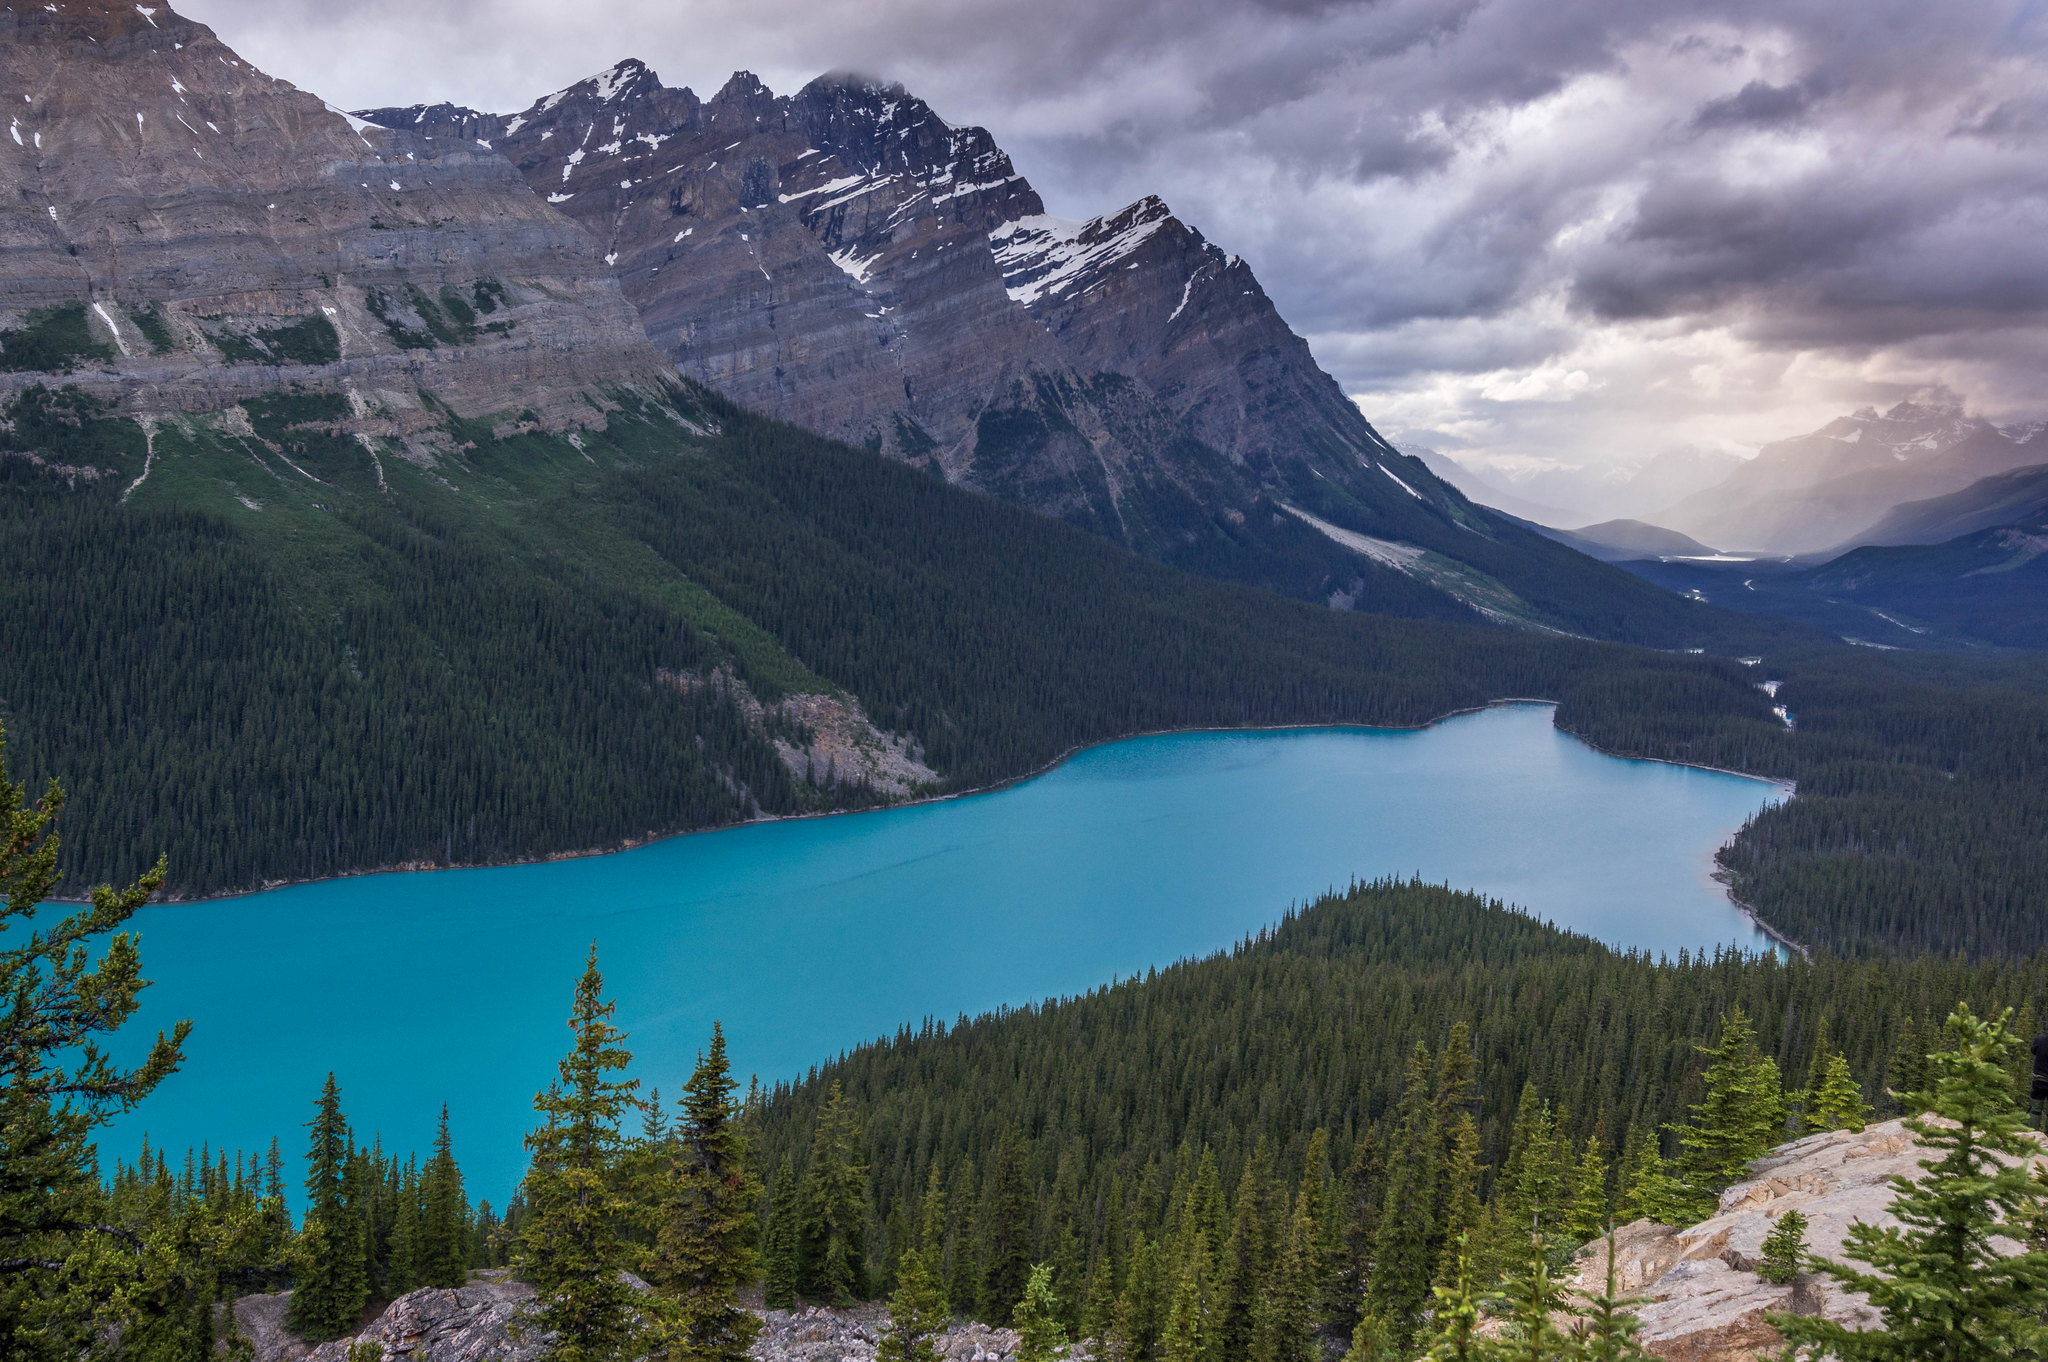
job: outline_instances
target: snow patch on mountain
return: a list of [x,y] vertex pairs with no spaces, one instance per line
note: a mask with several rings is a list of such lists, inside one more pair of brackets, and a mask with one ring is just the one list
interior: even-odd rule
[[1043,299],[1060,296],[1132,254],[1171,218],[1165,204],[1153,196],[1114,214],[1081,222],[1040,214],[1006,222],[990,234],[990,242],[1009,297],[1027,307]]

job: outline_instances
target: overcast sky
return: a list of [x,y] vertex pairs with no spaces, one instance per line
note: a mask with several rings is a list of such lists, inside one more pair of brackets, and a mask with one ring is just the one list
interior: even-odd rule
[[1057,214],[1086,217],[1156,191],[1187,221],[1250,262],[1285,315],[1384,433],[1499,466],[1630,464],[1684,446],[1745,452],[1870,402],[1882,406],[1942,384],[1997,421],[2048,415],[2048,0],[1264,0],[261,0],[186,0],[178,6],[264,68],[347,108],[444,100],[505,112],[631,55],[706,96],[742,66],[785,93],[829,68],[899,79],[951,122],[986,125]]

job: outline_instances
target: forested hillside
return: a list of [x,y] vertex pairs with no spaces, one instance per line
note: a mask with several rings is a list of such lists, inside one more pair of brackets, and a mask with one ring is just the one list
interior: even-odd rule
[[1882,657],[1789,632],[1721,635],[1715,647],[1759,649],[1755,665],[1451,622],[1332,611],[1186,575],[868,453],[750,415],[700,390],[617,391],[606,431],[559,437],[443,415],[448,450],[431,466],[367,449],[335,426],[341,399],[307,392],[248,402],[248,432],[199,418],[143,430],[76,393],[31,390],[11,405],[0,445],[0,700],[22,769],[66,781],[85,857],[68,868],[74,885],[129,876],[169,851],[175,891],[199,894],[385,865],[472,863],[540,856],[769,814],[866,805],[878,796],[862,784],[807,780],[777,756],[777,701],[797,692],[853,695],[879,727],[913,739],[948,790],[1020,776],[1085,743],[1162,728],[1303,723],[1415,724],[1505,696],[1557,699],[1559,725],[1610,751],[1798,779],[1801,796],[1753,823],[1726,855],[1739,895],[1792,937],[1824,951],[2034,950],[2048,938],[2036,905],[2048,888],[2048,669],[2034,662]]
[[[1765,1093],[1757,1149],[1837,1120],[1863,1101],[1897,1112],[1885,1090],[1922,1087],[1926,1052],[1944,1047],[1939,1023],[1962,1000],[1982,1017],[2013,1006],[2023,1036],[2048,1002],[2048,956],[1974,967],[1949,959],[1790,962],[1731,954],[1660,961],[1615,952],[1472,896],[1422,884],[1378,883],[1328,897],[1227,953],[1040,1006],[912,1028],[820,1067],[801,1083],[772,1090],[762,1111],[762,1168],[771,1171],[771,1216],[803,1215],[842,1164],[859,1166],[869,1200],[863,1253],[878,1287],[911,1243],[940,1244],[953,1304],[1003,1319],[1017,1301],[1016,1263],[1050,1263],[1075,1322],[1134,1290],[1166,1302],[1177,1279],[1147,1283],[1155,1259],[1184,1252],[1190,1215],[1205,1218],[1216,1292],[1247,1253],[1268,1273],[1309,1188],[1339,1288],[1330,1318],[1348,1331],[1362,1299],[1410,1311],[1429,1298],[1413,1283],[1372,1285],[1421,1248],[1420,1283],[1444,1282],[1443,1245],[1468,1229],[1481,1259],[1527,1229],[1530,1198],[1557,1242],[1588,1239],[1609,1214],[1671,1216],[1712,1206],[1709,1161],[1674,1125],[1696,1125],[1710,1088],[1746,1071]],[[1402,1191],[1403,1170],[1421,1160],[1422,1175]]]
[[77,393],[31,390],[9,408],[0,532],[0,693],[24,769],[66,780],[87,858],[69,868],[77,880],[119,879],[168,850],[176,889],[198,893],[404,862],[478,862],[547,854],[768,814],[864,802],[865,790],[800,781],[775,756],[775,727],[707,678],[724,669],[764,704],[794,692],[853,692],[881,728],[912,734],[949,789],[1025,774],[1079,744],[1138,731],[1184,726],[1335,722],[1411,725],[1502,696],[1556,696],[1591,671],[1680,671],[1761,736],[1771,733],[1767,707],[1734,665],[1501,630],[1335,612],[1181,574],[1034,515],[680,388],[658,394],[619,391],[606,435],[493,434],[487,423],[445,418],[452,452],[430,467],[370,451],[335,428],[341,399],[312,393],[250,402],[248,433],[199,419],[144,432]]

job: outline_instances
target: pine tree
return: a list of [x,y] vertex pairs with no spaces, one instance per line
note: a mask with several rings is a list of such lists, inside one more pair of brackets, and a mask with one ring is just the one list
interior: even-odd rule
[[1024,1292],[1014,1311],[1015,1326],[1020,1334],[1015,1362],[1053,1362],[1066,1350],[1067,1332],[1061,1317],[1061,1306],[1053,1291],[1051,1268],[1040,1263],[1031,1269]]
[[1660,1152],[1658,1134],[1631,1128],[1621,1179],[1618,1213],[1624,1224],[1645,1218],[1656,1223],[1675,1226],[1690,1223],[1694,1201],[1690,1193],[1670,1169]]
[[387,1294],[395,1298],[417,1289],[420,1284],[420,1261],[421,1217],[419,1207],[419,1172],[415,1158],[408,1161],[398,1180],[387,1270]]
[[653,1212],[658,1222],[654,1249],[642,1269],[662,1300],[655,1348],[674,1362],[741,1362],[759,1331],[760,1320],[741,1304],[738,1292],[756,1278],[759,1188],[748,1167],[731,1096],[738,1086],[731,1078],[723,1029],[715,1024],[711,1040],[685,1088],[682,1123],[672,1143],[664,1139],[666,1174],[658,1184]]
[[370,1291],[362,1227],[362,1206],[350,1206],[347,1194],[353,1150],[348,1126],[340,1108],[338,1086],[331,1071],[316,1102],[316,1116],[309,1124],[308,1170],[305,1182],[306,1207],[289,1314],[290,1328],[306,1341],[319,1342],[353,1332]]
[[1192,1229],[1181,1249],[1179,1271],[1161,1333],[1158,1355],[1162,1362],[1204,1362],[1208,1345],[1213,1305],[1209,1286],[1210,1256],[1199,1226]]
[[1217,1314],[1212,1344],[1220,1357],[1247,1357],[1251,1351],[1254,1312],[1270,1269],[1267,1248],[1270,1232],[1266,1220],[1268,1146],[1263,1140],[1252,1158],[1247,1159],[1238,1186],[1229,1235],[1222,1254],[1217,1282]]
[[1871,1362],[1989,1362],[2026,1356],[2043,1343],[2042,1314],[2048,1307],[2048,1254],[2034,1249],[2005,1257],[1990,1242],[1999,1224],[2025,1225],[2041,1212],[2042,1188],[2028,1165],[2039,1148],[2015,1103],[2007,1065],[2011,1050],[2022,1042],[2005,1030],[2010,1011],[1986,1022],[1959,1003],[1946,1024],[1952,1048],[1927,1056],[1928,1087],[1909,1095],[1909,1109],[1939,1118],[1910,1117],[1906,1126],[1933,1157],[1921,1161],[1922,1177],[1894,1179],[1895,1195],[1889,1209],[1900,1225],[1881,1229],[1860,1222],[1850,1226],[1843,1256],[1870,1266],[1867,1272],[1825,1259],[1812,1260],[1812,1268],[1865,1295],[1885,1321],[1882,1330],[1855,1330],[1825,1318],[1771,1313],[1769,1320],[1791,1344],[1847,1359]]
[[1323,1237],[1319,1220],[1321,1208],[1314,1178],[1305,1175],[1298,1189],[1285,1243],[1260,1304],[1257,1345],[1253,1354],[1262,1362],[1311,1362],[1321,1354],[1314,1340],[1326,1271],[1323,1256]]
[[1788,1209],[1776,1217],[1772,1229],[1763,1242],[1761,1249],[1761,1260],[1756,1270],[1763,1279],[1777,1285],[1789,1285],[1800,1272],[1806,1252],[1804,1235],[1808,1223],[1806,1217],[1796,1209]]
[[1337,1261],[1333,1271],[1329,1315],[1332,1323],[1342,1330],[1354,1330],[1362,1318],[1386,1192],[1384,1156],[1377,1136],[1370,1130],[1357,1137],[1343,1183],[1340,1238]]
[[1479,1159],[1479,1133],[1470,1113],[1458,1111],[1453,1118],[1455,1124],[1447,1173],[1443,1181],[1436,1225],[1443,1231],[1443,1246],[1435,1270],[1434,1285],[1447,1286],[1456,1283],[1467,1238],[1475,1236],[1482,1226],[1485,1211],[1477,1190],[1485,1170]]
[[[1463,1233],[1448,1245],[1453,1265],[1450,1282],[1432,1288],[1436,1301],[1431,1318],[1437,1334],[1425,1357],[1431,1362],[1473,1362],[1489,1355],[1490,1346],[1478,1331],[1485,1307],[1498,1297],[1478,1295],[1473,1286],[1472,1237]],[[1368,1320],[1356,1330],[1344,1362],[1378,1362],[1388,1347],[1376,1320]],[[1368,1325],[1376,1332],[1368,1335]]]
[[879,1362],[938,1362],[935,1340],[943,1334],[949,1323],[949,1314],[942,1294],[921,1250],[914,1248],[905,1253],[899,1265],[897,1285],[888,1302],[890,1323],[878,1349]]
[[1568,1205],[1564,1218],[1564,1230],[1567,1237],[1577,1243],[1587,1243],[1599,1237],[1608,1220],[1606,1179],[1607,1171],[1598,1134],[1588,1136],[1581,1158],[1573,1174]]
[[1611,1225],[1606,1231],[1604,1287],[1599,1294],[1588,1297],[1579,1309],[1573,1332],[1574,1356],[1584,1362],[1654,1362],[1637,1341],[1640,1324],[1634,1313],[1635,1308],[1650,1301],[1648,1297],[1623,1297],[1620,1293],[1615,1239]]
[[467,1281],[469,1252],[468,1209],[460,1171],[453,1155],[446,1104],[442,1106],[433,1155],[421,1178],[422,1221],[418,1269],[420,1284],[455,1289]]
[[1539,1229],[1526,1235],[1520,1260],[1503,1282],[1502,1302],[1509,1322],[1506,1339],[1492,1353],[1503,1362],[1555,1362],[1570,1355],[1571,1342],[1557,1327],[1554,1317],[1568,1305],[1566,1290],[1551,1272],[1549,1238]]
[[[0,729],[0,942],[0,1102],[0,1258],[0,1337],[17,1347],[33,1337],[58,1354],[97,1345],[116,1321],[96,1319],[75,1293],[79,1276],[129,1276],[137,1267],[126,1241],[87,1229],[103,1191],[92,1135],[149,1093],[182,1063],[189,1020],[159,1034],[140,1065],[126,1070],[109,1055],[106,1041],[134,1014],[143,987],[138,938],[120,929],[162,885],[167,869],[163,859],[124,891],[103,884],[91,890],[88,905],[68,904],[55,916],[39,916],[59,880],[57,822],[67,798],[54,780],[34,803],[6,771],[4,729]],[[31,612],[10,613],[4,624],[7,653],[34,654],[42,629]],[[29,709],[22,691],[10,687],[9,702]]]
[[1132,1249],[1123,1287],[1118,1299],[1111,1334],[1112,1349],[1127,1359],[1150,1359],[1156,1357],[1169,1303],[1169,1284],[1158,1243],[1141,1236]]
[[1393,1340],[1405,1347],[1416,1331],[1428,1298],[1434,1263],[1430,1258],[1439,1143],[1432,1097],[1433,1076],[1426,1047],[1419,1042],[1411,1056],[1388,1163],[1386,1200],[1380,1220],[1373,1272],[1367,1290],[1367,1308],[1384,1321]]
[[630,1255],[620,1230],[631,1209],[618,1192],[614,1178],[621,1150],[620,1124],[637,1082],[611,1077],[631,1063],[624,1034],[611,1025],[616,1005],[604,999],[594,943],[577,986],[570,1021],[575,1044],[559,1065],[560,1079],[534,1099],[544,1124],[526,1137],[531,1163],[523,1187],[528,1206],[516,1263],[522,1277],[535,1288],[535,1308],[522,1322],[521,1334],[553,1335],[549,1356],[557,1362],[609,1362],[635,1354],[641,1330],[633,1290],[622,1276]]
[[797,1220],[798,1216],[798,1182],[792,1159],[785,1155],[776,1174],[764,1248],[764,1306],[769,1309],[791,1309],[796,1303],[798,1280]]
[[1099,1344],[1107,1339],[1114,1325],[1116,1312],[1116,1287],[1114,1267],[1107,1252],[1099,1256],[1091,1278],[1085,1306],[1082,1313],[1079,1337]]
[[1846,1058],[1838,1054],[1831,1057],[1827,1065],[1822,1084],[1814,1099],[1814,1128],[1821,1130],[1846,1130],[1860,1133],[1865,1127],[1871,1113],[1851,1072]]
[[1909,1103],[1929,1088],[1926,1046],[1914,1018],[1909,1015],[1902,1019],[1895,1039],[1889,1068],[1887,1072],[1887,1094],[1905,1115],[1917,1114]]
[[1028,1154],[1020,1131],[1014,1125],[1006,1128],[996,1147],[980,1217],[982,1280],[980,1307],[983,1317],[996,1325],[1008,1325],[1028,1283],[1031,1266],[1033,1199],[1025,1168]]
[[1699,1049],[1711,1059],[1704,1076],[1706,1091],[1703,1101],[1691,1108],[1691,1121],[1678,1129],[1684,1180],[1700,1214],[1709,1214],[1717,1194],[1747,1174],[1747,1165],[1781,1140],[1785,1123],[1782,1088],[1775,1062],[1757,1053],[1754,1030],[1739,1003],[1723,1016],[1717,1043]]
[[805,1298],[840,1306],[865,1297],[867,1289],[867,1168],[859,1157],[860,1136],[854,1113],[841,1088],[835,1083],[819,1116],[807,1165],[799,1184],[797,1230],[797,1288]]

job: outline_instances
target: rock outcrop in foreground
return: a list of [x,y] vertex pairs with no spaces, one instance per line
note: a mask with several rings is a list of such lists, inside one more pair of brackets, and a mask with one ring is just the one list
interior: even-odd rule
[[[357,1335],[313,1347],[292,1336],[283,1326],[291,1293],[243,1297],[235,1305],[236,1324],[255,1346],[255,1362],[353,1362],[352,1350],[360,1344],[381,1345],[383,1362],[533,1362],[543,1351],[538,1340],[514,1341],[508,1327],[534,1294],[502,1269],[474,1273],[470,1284],[455,1290],[428,1288],[400,1297]],[[762,1362],[873,1362],[890,1318],[884,1306],[871,1305],[843,1310],[816,1308],[760,1311],[765,1326],[750,1355]],[[953,1326],[937,1346],[945,1362],[1011,1362],[1020,1340],[1016,1332],[966,1321]]]
[[[1897,1119],[1856,1132],[1824,1132],[1780,1147],[1754,1165],[1755,1176],[1724,1191],[1717,1216],[1683,1229],[1638,1221],[1616,1232],[1618,1279],[1626,1294],[1651,1298],[1638,1312],[1643,1347],[1656,1356],[1682,1362],[1757,1362],[1783,1348],[1779,1334],[1764,1319],[1766,1310],[1825,1316],[1857,1328],[1874,1327],[1878,1317],[1860,1295],[1846,1292],[1830,1278],[1803,1273],[1789,1286],[1772,1285],[1753,1271],[1776,1216],[1796,1208],[1808,1218],[1807,1245],[1811,1254],[1839,1260],[1848,1228],[1857,1221],[1882,1227],[1899,1224],[1889,1211],[1894,1176],[1919,1177],[1922,1152]],[[1576,1286],[1586,1292],[1599,1291],[1606,1277],[1606,1245],[1596,1243],[1581,1260]]]

